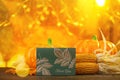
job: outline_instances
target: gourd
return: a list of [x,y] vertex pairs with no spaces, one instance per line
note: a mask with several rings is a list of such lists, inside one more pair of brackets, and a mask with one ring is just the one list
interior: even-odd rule
[[94,50],[98,48],[99,48],[99,44],[98,41],[90,39],[91,40],[81,40],[75,45],[76,51],[76,53],[93,53]]
[[[103,51],[105,46],[104,47],[104,43],[103,40],[100,40],[100,41],[89,39],[91,40],[81,40],[75,45],[76,51],[77,54],[86,53],[94,53],[95,50],[100,49]],[[109,51],[111,50],[110,54],[115,54],[117,52],[117,48],[114,43],[110,42],[111,41],[106,41],[106,50]],[[99,53],[98,51],[97,53]]]
[[76,54],[76,74],[96,74],[99,70],[99,68],[97,62],[97,58],[95,54],[89,53],[85,53],[81,54]]
[[30,48],[26,54],[25,55],[25,59],[27,66],[28,64],[30,68],[36,68],[36,48]]
[[76,63],[78,63],[89,62],[96,63],[97,61],[97,59],[95,54],[89,53],[91,54],[87,53],[82,53],[84,54],[76,54]]
[[98,64],[96,63],[91,63],[85,62],[87,63],[76,63],[76,74],[96,74],[99,70]]
[[41,48],[46,47],[51,47],[52,45],[52,41],[49,37],[48,42],[47,46],[46,44],[42,45],[44,44],[39,45],[35,45],[34,47],[28,49],[28,50],[25,55],[25,61],[28,66],[32,69],[35,69],[36,67],[36,48],[38,48],[43,47]]

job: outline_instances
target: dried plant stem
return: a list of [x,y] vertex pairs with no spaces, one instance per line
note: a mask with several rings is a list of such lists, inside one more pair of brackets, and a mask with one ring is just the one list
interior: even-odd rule
[[106,54],[106,40],[104,35],[101,29],[99,27],[99,30],[101,34],[104,44],[104,50],[103,54]]

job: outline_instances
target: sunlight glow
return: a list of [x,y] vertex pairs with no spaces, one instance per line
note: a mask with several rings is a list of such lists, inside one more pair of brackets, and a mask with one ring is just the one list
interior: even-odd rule
[[105,0],[96,0],[97,5],[102,7],[103,6],[105,5]]
[[11,67],[16,68],[17,65],[21,63],[24,63],[24,55],[18,54],[14,56],[9,60],[8,65],[8,67]]
[[5,67],[5,61],[4,63],[1,53],[0,55],[0,67]]

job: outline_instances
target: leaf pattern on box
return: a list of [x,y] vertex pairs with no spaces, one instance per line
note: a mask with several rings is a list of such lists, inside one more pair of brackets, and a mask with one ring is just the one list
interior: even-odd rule
[[76,61],[75,58],[73,58],[69,66],[69,68],[73,68]]
[[75,64],[75,59],[72,60],[72,57],[67,47],[63,52],[61,49],[56,49],[55,47],[54,52],[54,53],[57,58],[54,63],[55,64],[60,64],[61,67],[66,67],[67,65],[69,69],[70,66],[70,68],[74,68],[73,67]]
[[42,58],[41,60],[37,59],[37,65],[48,62],[48,59],[46,58]]
[[54,64],[60,64],[63,60],[64,59],[59,58],[55,60]]
[[63,58],[64,56],[61,49],[54,48],[54,53],[56,57]]
[[51,75],[50,71],[44,68],[42,70],[42,75]]
[[51,75],[50,71],[47,69],[50,69],[53,65],[50,64],[48,59],[47,58],[43,58],[41,59],[37,59],[37,73],[41,72],[43,76],[44,75]]
[[65,59],[69,61],[71,60],[71,56],[69,52],[68,48],[64,50],[63,54]]

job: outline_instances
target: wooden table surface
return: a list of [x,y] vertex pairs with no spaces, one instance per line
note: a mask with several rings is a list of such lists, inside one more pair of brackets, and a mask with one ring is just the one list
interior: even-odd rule
[[19,77],[16,75],[10,74],[6,74],[5,72],[6,68],[0,68],[0,80],[120,80],[120,75],[98,75],[100,74],[96,75],[83,75],[69,76],[28,76],[23,78]]

